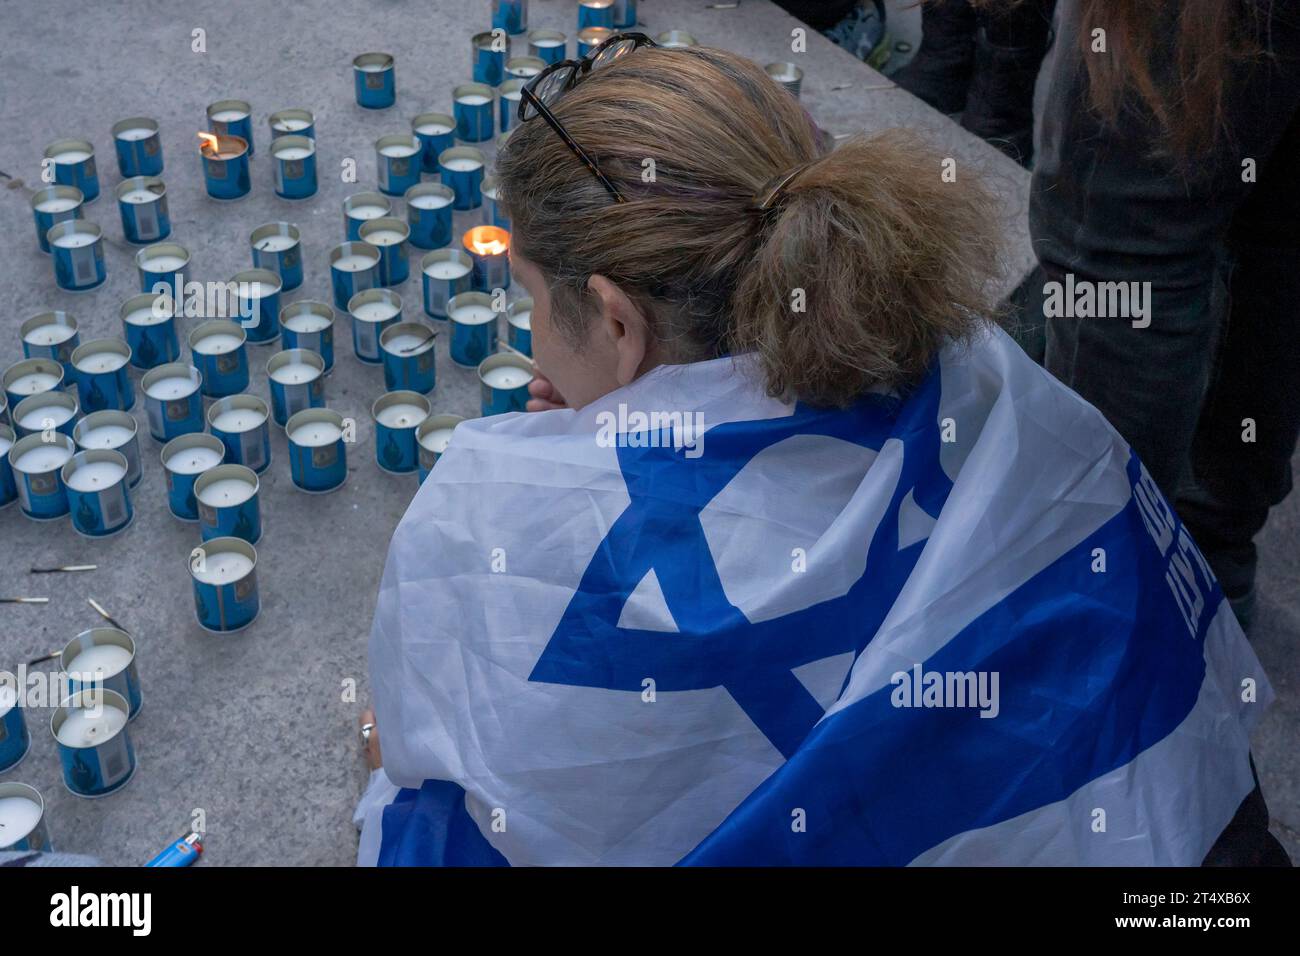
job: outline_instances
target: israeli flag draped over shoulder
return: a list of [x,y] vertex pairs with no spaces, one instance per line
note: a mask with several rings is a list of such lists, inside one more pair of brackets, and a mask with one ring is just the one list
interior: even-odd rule
[[905,397],[871,393],[849,410],[816,409],[769,399],[744,359],[659,368],[587,408],[466,421],[394,533],[370,639],[370,667],[383,759],[357,809],[361,862],[385,865],[1199,864],[1253,785],[1248,734],[1273,694],[1201,553],[1141,464],[1099,413],[1040,369],[1001,331],[990,330],[968,346],[947,348],[923,382]]

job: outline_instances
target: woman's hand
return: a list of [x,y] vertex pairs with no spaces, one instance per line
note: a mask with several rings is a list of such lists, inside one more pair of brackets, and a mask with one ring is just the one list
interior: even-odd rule
[[550,381],[534,368],[534,377],[528,387],[530,397],[526,404],[527,411],[534,412],[568,407],[565,401]]

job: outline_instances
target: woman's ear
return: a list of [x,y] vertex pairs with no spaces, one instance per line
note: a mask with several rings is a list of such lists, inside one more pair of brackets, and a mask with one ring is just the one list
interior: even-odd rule
[[613,351],[616,364],[616,377],[620,387],[632,382],[640,372],[652,349],[651,330],[644,314],[619,286],[605,276],[593,274],[588,281],[588,289],[598,303],[600,314],[594,334],[605,339],[604,345]]

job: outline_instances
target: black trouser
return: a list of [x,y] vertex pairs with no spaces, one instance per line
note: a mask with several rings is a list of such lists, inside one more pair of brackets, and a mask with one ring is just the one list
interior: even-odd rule
[[[1060,0],[1047,103],[1040,119],[1029,223],[1045,280],[1152,282],[1150,327],[1137,329],[1125,318],[1048,318],[1045,363],[1050,371],[1101,410],[1136,451],[1183,516],[1230,596],[1240,596],[1253,583],[1255,558],[1252,539],[1291,488],[1290,460],[1300,431],[1300,54],[1300,0],[1260,0],[1266,21],[1259,34],[1270,55],[1238,68],[1228,98],[1229,137],[1192,163],[1193,175],[1185,175],[1168,155],[1155,154],[1154,124],[1132,111],[1111,126],[1086,108],[1087,79],[1078,45],[1077,0]],[[1243,182],[1244,160],[1254,160],[1256,182]]]

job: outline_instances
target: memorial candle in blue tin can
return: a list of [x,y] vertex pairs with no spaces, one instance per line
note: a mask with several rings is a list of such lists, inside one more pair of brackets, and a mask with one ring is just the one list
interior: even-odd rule
[[613,30],[607,27],[591,26],[579,30],[577,34],[577,54],[579,59],[585,57],[601,43],[613,35]]
[[213,319],[199,325],[190,334],[191,360],[202,375],[203,395],[212,398],[221,398],[243,392],[249,385],[249,366],[245,347],[246,335],[244,329],[234,322],[223,319]]
[[525,297],[515,301],[508,306],[506,315],[508,328],[508,343],[512,348],[526,356],[532,357],[531,332],[531,313],[533,306],[533,298]]
[[415,321],[390,325],[380,334],[380,346],[386,387],[389,391],[406,390],[423,394],[433,390],[436,383],[436,368],[434,344],[436,331]]
[[482,151],[474,147],[465,147],[461,146],[444,151],[439,157],[440,178],[442,183],[452,188],[455,197],[453,205],[456,210],[466,210],[478,207],[481,203],[481,185],[484,178],[486,160]]
[[286,424],[286,433],[288,438],[292,480],[299,489],[311,493],[325,493],[341,487],[347,479],[346,444],[345,438],[348,422],[339,413],[327,408],[314,408],[295,413]]
[[79,219],[61,221],[51,227],[46,236],[51,252],[56,284],[65,291],[76,292],[84,291],[97,287],[105,281],[106,270],[103,252],[102,230],[94,223]]
[[191,551],[189,560],[198,624],[206,630],[218,633],[235,633],[252,624],[261,608],[256,575],[257,554],[254,546],[241,538],[227,536],[209,539]]
[[[16,768],[29,751],[31,742],[24,715],[24,706],[20,703],[17,682],[9,674],[0,679],[0,774]],[[5,824],[0,830],[0,849],[8,848],[21,837],[14,822],[5,817],[5,806],[0,806],[0,823]],[[6,795],[5,784],[0,784],[0,804]]]
[[271,459],[269,432],[270,411],[263,400],[253,395],[241,394],[219,399],[208,408],[207,417],[211,433],[220,440],[226,448],[225,462],[241,464],[259,473],[269,466]]
[[185,276],[190,264],[190,254],[186,248],[175,242],[161,242],[142,249],[136,253],[135,260],[141,283],[141,292],[169,295],[174,303],[184,302]]
[[395,68],[394,59],[390,54],[377,52],[359,54],[353,59],[355,96],[358,105],[368,109],[380,109],[391,107],[395,101]]
[[[0,423],[0,509],[6,508],[17,500],[17,488],[13,471],[10,465],[9,454],[17,438],[14,430],[9,424]],[[0,762],[0,772],[2,772],[2,762]]]
[[64,310],[53,310],[40,313],[22,323],[19,330],[23,345],[23,353],[26,358],[48,358],[62,363],[66,372],[71,373],[71,354],[80,343],[77,321]]
[[138,439],[138,428],[135,418],[129,413],[117,410],[105,410],[89,414],[76,423],[72,435],[78,448],[82,450],[112,450],[121,453],[127,462],[127,485],[134,488],[142,478],[142,470]]
[[384,286],[399,285],[409,277],[407,243],[411,228],[403,221],[393,216],[367,221],[360,229],[360,240],[377,248],[380,254],[379,269],[379,283]]
[[299,229],[293,224],[281,221],[263,224],[251,232],[250,239],[253,265],[257,268],[266,270],[279,276],[281,283],[281,291],[290,292],[303,284],[303,270]]
[[698,45],[697,39],[686,31],[674,29],[662,32],[655,37],[656,43],[661,47],[668,49],[684,49]]
[[499,129],[504,133],[509,131],[516,121],[521,100],[522,90],[528,80],[520,78],[511,78],[502,83],[499,90],[498,111],[498,121]]
[[121,453],[107,449],[95,449],[77,452],[62,468],[61,476],[66,490],[73,527],[79,533],[88,537],[107,537],[124,529],[131,523],[134,513],[128,486],[128,463]]
[[176,361],[180,354],[173,304],[171,295],[148,292],[133,296],[124,302],[119,311],[126,341],[131,350],[131,365],[146,371],[159,365]]
[[486,416],[510,412],[525,412],[528,398],[528,386],[534,377],[533,364],[529,359],[510,353],[501,353],[485,357],[478,369],[481,399],[481,415]]
[[450,443],[455,427],[464,420],[461,416],[449,414],[441,414],[427,417],[416,429],[416,438],[418,445],[418,465],[419,481],[422,483]]
[[32,358],[22,360],[7,368],[0,376],[0,383],[3,387],[7,406],[11,408],[28,396],[47,391],[61,389],[65,381],[65,368],[59,361],[47,358]]
[[527,29],[528,21],[528,0],[491,0],[491,21],[493,28],[505,30],[509,34],[521,34]]
[[614,0],[579,0],[577,25],[579,29],[594,27],[613,28],[615,24],[614,9],[613,10]]
[[[0,783],[0,850],[33,852],[53,850],[46,826],[44,801],[39,791],[27,784],[18,782]],[[30,740],[24,724],[22,738],[0,744],[0,750],[7,745],[29,747]],[[3,758],[0,756],[0,773],[4,770]],[[0,696],[5,691],[0,687]]]
[[462,293],[472,291],[473,281],[473,263],[467,252],[453,248],[430,251],[421,260],[424,312],[433,319],[447,320],[447,306],[451,299]]
[[136,660],[136,644],[128,633],[115,627],[95,627],[81,632],[66,645],[60,655],[60,669],[66,676],[64,695],[69,696],[85,690],[89,691],[100,685],[121,695],[128,705],[128,719],[135,719],[142,705],[142,695]]
[[500,197],[500,186],[494,177],[489,176],[484,179],[481,192],[484,202],[484,220],[486,225],[495,226],[507,232],[510,228],[510,221]]
[[198,370],[189,364],[179,362],[163,364],[147,372],[141,380],[141,388],[145,395],[145,410],[152,437],[159,442],[168,442],[179,436],[194,432],[202,432],[204,428],[203,407],[201,391],[202,377]]
[[105,338],[82,343],[72,352],[71,361],[74,368],[81,410],[86,413],[107,409],[130,410],[135,405],[135,393],[128,368],[131,357],[131,349],[124,340]]
[[[544,70],[548,64],[540,58],[529,56],[519,56],[508,59],[505,65],[506,81],[514,79],[526,81],[530,80]],[[517,114],[519,95],[514,96],[516,115]]]
[[316,157],[314,140],[306,136],[284,135],[273,140],[271,146],[276,194],[282,198],[294,200],[305,199],[315,194],[317,190]]
[[483,292],[468,292],[455,296],[448,304],[448,313],[451,324],[451,336],[450,353],[452,360],[458,365],[475,368],[487,357],[496,352],[498,343],[497,314],[493,307],[493,297]]
[[151,118],[137,117],[118,121],[111,129],[120,173],[124,179],[139,176],[158,176],[163,172],[164,164],[158,123]]
[[248,343],[255,345],[262,345],[274,342],[280,335],[279,323],[281,280],[276,272],[267,269],[255,268],[237,273],[229,282],[235,292],[237,305],[238,324],[244,329]]
[[349,241],[336,246],[330,253],[332,284],[335,308],[347,310],[350,302],[357,294],[379,287],[379,251],[372,245],[359,241]]
[[359,360],[368,364],[379,364],[381,360],[379,341],[382,331],[389,326],[401,322],[402,299],[396,293],[386,289],[375,289],[356,294],[348,304],[348,310],[352,318],[352,334],[354,353]]
[[559,31],[543,29],[532,30],[528,35],[528,49],[529,55],[539,58],[549,65],[565,59],[567,38],[566,34]]
[[219,101],[208,106],[206,111],[209,131],[219,137],[236,137],[246,141],[248,156],[254,155],[253,127],[251,115],[251,106],[247,101],[230,99]]
[[423,172],[435,174],[438,170],[437,160],[441,152],[455,145],[455,119],[447,114],[437,113],[423,113],[412,119],[412,131],[421,144],[421,168]]
[[153,176],[141,176],[123,180],[115,189],[125,239],[132,244],[154,243],[167,237],[171,231],[166,194],[166,188],[161,178]]
[[39,248],[46,253],[52,252],[47,237],[48,231],[59,222],[82,218],[84,199],[80,190],[72,186],[50,185],[37,190],[31,197],[31,204]]
[[198,504],[200,532],[203,541],[221,537],[235,537],[252,544],[258,543],[262,534],[259,500],[260,484],[256,472],[241,464],[223,464],[207,470],[197,478],[194,484],[194,494]]
[[198,477],[206,471],[223,463],[225,452],[224,444],[212,435],[202,432],[192,432],[173,439],[164,446],[160,455],[166,480],[169,509],[174,516],[182,520],[192,522],[198,520],[198,505],[194,493],[194,485]]
[[613,28],[618,29],[627,29],[635,26],[637,19],[637,0],[613,0]]
[[297,135],[315,139],[314,115],[311,111],[303,109],[287,109],[272,113],[268,120],[272,139],[285,135]]
[[377,162],[378,185],[381,192],[393,196],[401,196],[412,186],[420,182],[422,163],[422,144],[414,134],[393,134],[381,137],[375,143]]
[[198,136],[200,140],[200,154],[203,164],[206,191],[209,197],[221,201],[234,201],[247,195],[251,188],[250,160],[251,145],[241,137],[232,135],[221,135],[200,132]]
[[69,695],[55,711],[51,719],[51,729],[57,743],[65,785],[72,794],[84,797],[100,797],[116,791],[129,782],[136,769],[135,754],[128,732],[129,704],[117,691],[96,687]]
[[100,191],[93,146],[89,141],[77,139],[64,139],[51,144],[44,150],[45,165],[53,165],[55,183],[75,187],[80,190],[86,203],[94,202]]
[[390,200],[380,192],[363,192],[347,197],[343,202],[345,237],[347,241],[358,241],[360,227],[366,221],[391,215],[392,210]]
[[495,226],[483,225],[470,228],[463,237],[463,244],[473,263],[473,286],[476,291],[485,292],[509,288],[510,282],[509,259],[509,233],[504,229]]
[[277,425],[284,427],[290,417],[301,410],[325,406],[323,380],[325,369],[323,358],[315,352],[305,348],[293,348],[276,353],[267,363],[268,382],[272,401],[272,416]]
[[494,91],[492,86],[478,82],[459,85],[453,89],[453,114],[456,120],[457,130],[457,138],[465,142],[479,142],[492,139],[494,132],[494,120],[493,111]]
[[418,444],[416,440],[416,428],[430,415],[430,404],[424,396],[413,391],[398,390],[387,392],[373,403],[372,414],[376,423],[376,460],[380,468],[391,473],[404,474],[418,469]]
[[51,520],[68,514],[68,497],[61,475],[62,468],[75,454],[75,444],[70,437],[56,432],[52,437],[39,433],[18,439],[9,450],[9,459],[16,484],[20,508],[25,515],[34,520]]
[[491,86],[497,86],[503,81],[505,60],[509,57],[510,43],[509,37],[494,31],[485,31],[473,35],[471,39],[472,77],[475,82]]
[[12,410],[13,426],[20,437],[32,434],[57,432],[72,437],[78,412],[78,402],[71,393],[62,391],[48,391],[24,399]]
[[441,183],[423,183],[409,189],[404,197],[407,211],[410,240],[411,244],[422,249],[436,249],[448,245],[452,240],[452,206],[455,197],[452,188]]
[[310,300],[299,300],[281,309],[282,345],[286,351],[298,349],[309,350],[319,355],[323,363],[322,373],[328,374],[334,366],[334,333],[335,311],[327,304]]

